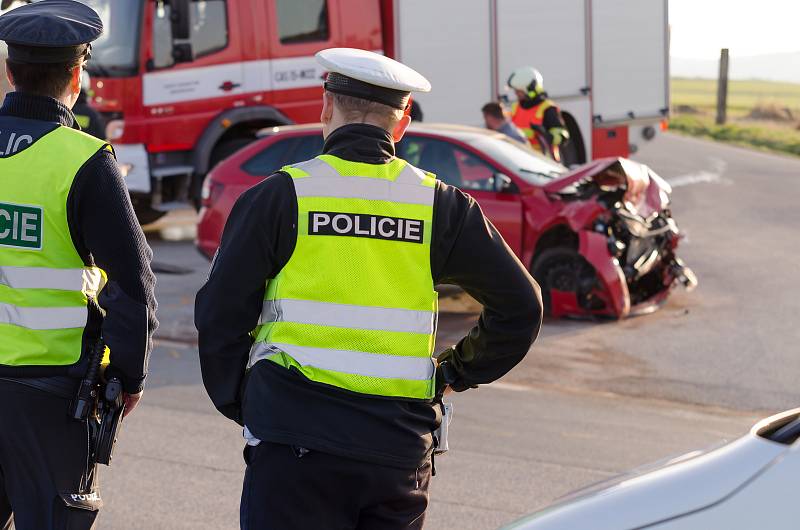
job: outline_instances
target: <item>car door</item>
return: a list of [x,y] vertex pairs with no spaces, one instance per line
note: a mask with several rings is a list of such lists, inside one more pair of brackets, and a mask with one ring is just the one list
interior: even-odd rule
[[436,174],[437,178],[448,184],[459,188],[474,198],[480,205],[485,215],[496,227],[516,255],[521,257],[523,232],[522,221],[522,203],[515,187],[504,185],[505,180],[499,171],[490,163],[474,152],[445,139],[412,134],[407,135],[398,145],[398,155],[413,165]]

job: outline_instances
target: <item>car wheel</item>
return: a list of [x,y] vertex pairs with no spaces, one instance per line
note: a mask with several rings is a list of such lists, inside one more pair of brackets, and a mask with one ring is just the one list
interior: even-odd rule
[[541,287],[545,314],[552,315],[551,290],[574,293],[579,306],[588,312],[603,307],[596,307],[598,301],[591,295],[597,283],[597,277],[595,269],[575,249],[564,247],[557,247],[544,250],[534,260],[532,268],[532,274]]

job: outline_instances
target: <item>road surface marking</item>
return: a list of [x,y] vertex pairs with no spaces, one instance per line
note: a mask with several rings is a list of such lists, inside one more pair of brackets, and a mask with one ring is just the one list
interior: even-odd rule
[[508,390],[513,391],[524,392],[528,392],[532,390],[532,388],[527,386],[518,384],[498,381],[496,381],[486,386],[495,389]]
[[710,159],[710,169],[681,175],[668,180],[669,184],[674,188],[695,184],[704,183],[717,183],[732,184],[730,180],[723,177],[728,164],[722,159],[714,157]]
[[155,347],[164,347],[178,349],[186,350],[191,349],[195,349],[196,345],[187,342],[183,342],[175,340],[159,338],[155,338],[153,342]]

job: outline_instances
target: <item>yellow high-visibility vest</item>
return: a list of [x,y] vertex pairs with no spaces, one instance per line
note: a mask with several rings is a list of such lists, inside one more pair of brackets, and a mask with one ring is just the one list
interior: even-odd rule
[[106,281],[105,274],[100,268],[86,266],[74,246],[67,220],[67,202],[74,178],[85,163],[100,150],[110,148],[107,144],[79,131],[59,126],[29,146],[13,154],[0,158],[0,365],[15,366],[67,366],[77,363],[81,358],[82,338],[88,317],[88,297],[95,297]]
[[347,161],[330,155],[322,155],[307,162],[283,168],[292,178],[298,205],[297,243],[291,258],[275,279],[268,280],[261,320],[254,332],[255,341],[251,350],[249,366],[264,359],[301,372],[308,380],[367,395],[427,400],[434,396],[434,348],[438,298],[434,288],[430,261],[435,177],[397,158],[386,164],[370,164]]

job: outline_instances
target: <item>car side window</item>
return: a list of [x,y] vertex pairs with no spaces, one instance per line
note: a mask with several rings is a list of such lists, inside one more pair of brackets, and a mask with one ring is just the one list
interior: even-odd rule
[[[228,43],[227,4],[225,0],[200,0],[190,2],[190,25],[191,31],[190,40],[195,58],[204,56],[226,48]],[[172,55],[172,40],[171,9],[169,4],[161,0],[154,3],[153,32],[153,67],[162,68],[173,66],[174,62]]]
[[281,44],[288,44],[321,41],[327,41],[329,37],[329,24],[327,0],[277,0],[276,4],[277,12],[279,37]]
[[495,187],[495,170],[489,165],[473,154],[444,140],[415,136],[406,136],[398,145],[398,155],[413,165],[436,174],[437,178],[448,184],[466,190],[478,190],[493,191]]
[[321,154],[323,147],[323,138],[321,134],[298,137],[294,149],[288,157],[286,164],[293,164],[309,160]]
[[294,148],[299,138],[287,138],[278,141],[272,144],[249,159],[241,166],[242,170],[251,175],[259,177],[266,177],[278,170],[289,162],[285,161]]
[[460,187],[461,183],[460,173],[453,152],[453,146],[446,142],[436,139],[418,136],[407,136],[397,145],[397,152],[399,156],[418,168],[434,173],[438,179],[448,184]]
[[454,155],[460,172],[462,183],[462,188],[466,190],[470,190],[495,191],[495,175],[496,171],[490,166],[473,154],[461,149],[455,148]]

